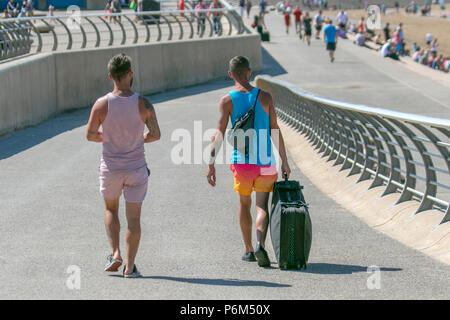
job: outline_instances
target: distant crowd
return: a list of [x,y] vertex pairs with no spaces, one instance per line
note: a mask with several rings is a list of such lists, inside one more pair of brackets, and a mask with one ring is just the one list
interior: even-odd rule
[[433,34],[427,33],[426,38],[427,48],[421,48],[414,42],[414,52],[412,57],[415,62],[422,64],[434,69],[439,70],[446,72],[450,72],[450,56],[446,56],[438,53],[438,40],[431,35]]
[[4,12],[4,17],[5,19],[9,18],[24,17],[30,17],[34,15],[33,11],[34,11],[33,7],[34,3],[33,0],[23,0],[21,5],[18,4],[20,3],[13,0],[9,0],[7,4],[6,8]]

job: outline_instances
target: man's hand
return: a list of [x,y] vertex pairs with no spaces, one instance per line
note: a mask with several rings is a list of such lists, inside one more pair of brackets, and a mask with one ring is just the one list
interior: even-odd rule
[[214,164],[210,164],[208,167],[207,171],[207,175],[206,176],[209,184],[214,187],[216,184],[216,175],[215,168]]
[[284,174],[288,175],[287,176],[287,178],[289,178],[291,171],[291,170],[287,161],[283,161],[282,164],[281,169],[283,176],[284,179]]

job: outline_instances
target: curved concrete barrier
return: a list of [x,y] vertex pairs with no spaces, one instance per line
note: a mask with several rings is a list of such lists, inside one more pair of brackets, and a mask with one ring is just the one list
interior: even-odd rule
[[208,39],[171,42],[161,42],[153,44],[48,53],[40,54],[8,62],[0,65],[0,98],[2,102],[0,106],[0,135],[24,127],[34,125],[62,111],[91,106],[99,96],[111,90],[112,83],[107,76],[106,65],[110,58],[115,54],[122,52],[130,55],[133,60],[134,81],[133,88],[141,94],[150,94],[167,90],[199,84],[217,78],[226,76],[229,59],[236,55],[245,55],[252,61],[254,70],[260,70],[262,66],[260,40],[258,34],[246,34],[246,35]]

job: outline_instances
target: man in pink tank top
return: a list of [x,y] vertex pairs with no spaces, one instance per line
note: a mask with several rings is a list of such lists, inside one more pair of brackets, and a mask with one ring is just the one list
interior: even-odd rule
[[[118,215],[119,199],[123,191],[126,204],[126,216],[128,224],[126,238],[126,261],[123,271],[124,277],[131,278],[141,276],[134,262],[137,252],[141,235],[140,220],[142,203],[146,195],[149,172],[145,158],[144,143],[160,140],[160,131],[154,107],[147,99],[131,91],[133,76],[130,57],[123,54],[119,54],[111,58],[108,64],[109,77],[114,83],[113,91],[98,99],[93,106],[91,112],[87,127],[87,140],[104,144],[100,166],[100,191],[104,198],[105,206],[105,226],[112,252],[107,258],[106,271],[117,271],[122,263],[119,241],[120,237],[120,224]],[[144,126],[148,127],[148,131],[144,133]],[[102,132],[98,131],[102,125]]]

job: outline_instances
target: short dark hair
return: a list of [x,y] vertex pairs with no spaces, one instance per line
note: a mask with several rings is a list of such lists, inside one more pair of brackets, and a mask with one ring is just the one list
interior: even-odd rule
[[108,63],[108,70],[114,80],[119,81],[126,76],[131,69],[131,58],[123,53],[116,55],[112,57]]
[[248,58],[247,58],[243,56],[236,56],[230,60],[229,65],[229,69],[234,78],[241,79],[243,79],[246,75],[247,73],[250,69],[250,64]]

